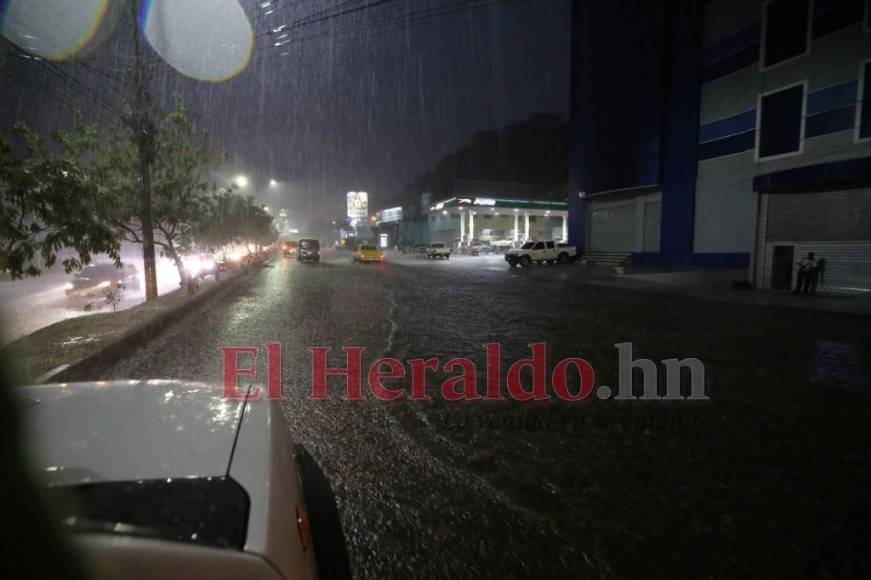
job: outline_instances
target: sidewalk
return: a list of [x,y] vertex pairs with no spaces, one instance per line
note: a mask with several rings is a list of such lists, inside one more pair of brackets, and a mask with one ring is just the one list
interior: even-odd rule
[[688,297],[696,299],[771,307],[780,307],[820,311],[871,317],[871,293],[861,294],[835,294],[824,291],[813,296],[794,295],[784,291],[770,291],[751,289],[734,289],[727,285],[711,286],[670,283],[657,280],[655,276],[648,276],[643,273],[614,274],[611,268],[595,267],[578,266],[587,269],[584,282],[600,286],[631,289]]

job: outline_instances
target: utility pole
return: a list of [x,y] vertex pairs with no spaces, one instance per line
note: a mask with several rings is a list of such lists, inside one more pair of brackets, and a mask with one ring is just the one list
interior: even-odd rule
[[142,53],[142,41],[139,26],[139,0],[129,0],[132,20],[134,39],[134,68],[135,95],[131,123],[131,129],[138,149],[140,182],[140,208],[139,217],[142,228],[142,240],[146,301],[154,300],[157,296],[156,266],[151,204],[151,167],[154,161],[155,151],[155,129],[149,112],[150,102],[148,91],[148,76]]

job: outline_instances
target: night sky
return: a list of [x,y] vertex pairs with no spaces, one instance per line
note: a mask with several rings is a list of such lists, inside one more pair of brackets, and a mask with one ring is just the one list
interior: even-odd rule
[[[570,0],[278,0],[262,8],[263,1],[241,0],[256,37],[249,65],[236,78],[214,83],[191,79],[178,73],[147,46],[147,56],[154,65],[152,91],[156,99],[168,105],[180,93],[197,123],[212,133],[221,149],[229,155],[226,174],[244,173],[252,179],[253,190],[264,189],[269,179],[293,183],[263,196],[263,202],[324,217],[342,213],[346,190],[366,190],[377,207],[379,197],[394,194],[414,177],[430,168],[440,157],[466,144],[476,131],[501,127],[542,111],[568,116],[569,84]],[[47,131],[63,124],[72,105],[85,110],[89,117],[108,119],[129,91],[123,71],[129,70],[132,29],[121,7],[103,22],[101,34],[72,62],[36,63],[20,56],[21,50],[11,45],[0,65],[0,128],[7,130],[18,118]],[[278,34],[269,31],[287,24],[285,44],[273,46]],[[221,34],[215,30],[205,30],[201,34]]]

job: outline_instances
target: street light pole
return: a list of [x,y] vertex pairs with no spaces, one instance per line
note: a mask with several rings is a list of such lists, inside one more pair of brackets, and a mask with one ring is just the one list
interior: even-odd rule
[[142,242],[146,301],[154,300],[157,296],[156,264],[151,205],[151,167],[154,161],[155,149],[155,141],[154,126],[149,114],[148,77],[142,54],[142,41],[138,23],[139,0],[130,0],[130,6],[133,26],[135,67],[134,73],[135,91],[134,107],[131,123],[131,129],[138,149],[140,181],[140,208],[139,217],[142,229]]

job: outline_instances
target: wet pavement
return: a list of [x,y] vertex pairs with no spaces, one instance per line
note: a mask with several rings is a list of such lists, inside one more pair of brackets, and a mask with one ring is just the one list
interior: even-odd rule
[[[390,254],[385,265],[352,265],[349,253],[329,251],[318,266],[279,258],[130,355],[99,378],[128,379],[164,378],[222,382],[221,347],[283,344],[283,404],[295,439],[309,450],[333,484],[356,578],[572,578],[734,576],[854,575],[868,570],[866,539],[871,531],[871,470],[866,469],[871,440],[871,326],[866,318],[709,301],[586,284],[583,268],[559,265],[510,269],[497,257],[460,258],[434,262]],[[313,402],[309,346],[331,346],[330,366],[345,367],[342,346],[365,346],[364,374],[375,359],[390,355],[399,359],[468,357],[477,363],[479,391],[485,386],[484,343],[502,343],[503,378],[512,361],[531,356],[528,343],[547,342],[549,367],[567,356],[583,357],[595,367],[599,384],[617,384],[617,343],[632,341],[636,359],[698,358],[705,363],[709,401],[613,401],[592,396],[580,403],[495,401],[445,402],[437,389],[447,374],[440,371],[426,381],[432,401],[378,401],[364,388],[364,401],[341,400],[343,382],[331,380],[332,399]]]

